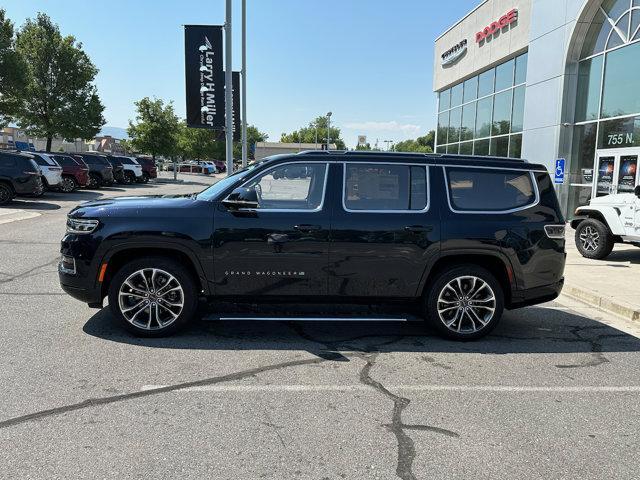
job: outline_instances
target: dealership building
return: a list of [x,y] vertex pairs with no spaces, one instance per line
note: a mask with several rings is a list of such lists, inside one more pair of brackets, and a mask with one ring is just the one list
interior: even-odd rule
[[591,197],[615,193],[631,192],[638,183],[637,167],[640,154],[640,0],[486,0],[436,39],[433,87],[438,96],[437,152],[517,157],[544,164],[555,179],[561,204],[570,218],[576,206],[586,204]]

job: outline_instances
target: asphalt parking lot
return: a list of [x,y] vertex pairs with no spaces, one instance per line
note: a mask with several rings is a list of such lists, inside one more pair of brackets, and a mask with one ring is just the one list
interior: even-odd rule
[[198,322],[177,337],[139,340],[113,325],[108,310],[93,310],[62,293],[57,281],[58,244],[65,231],[65,215],[76,203],[101,196],[188,193],[204,189],[213,179],[183,176],[185,183],[138,185],[16,201],[0,212],[0,310],[2,347],[0,353],[0,478],[192,478],[243,479],[616,478],[637,478],[640,422],[640,328],[563,297],[557,302],[506,313],[501,324],[490,337],[476,342],[458,343],[442,340],[418,323]]

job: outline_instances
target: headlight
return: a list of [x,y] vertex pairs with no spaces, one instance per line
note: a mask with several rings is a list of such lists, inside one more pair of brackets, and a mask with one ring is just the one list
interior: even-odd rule
[[67,233],[84,234],[88,234],[93,232],[97,228],[99,221],[97,220],[83,219],[67,218]]

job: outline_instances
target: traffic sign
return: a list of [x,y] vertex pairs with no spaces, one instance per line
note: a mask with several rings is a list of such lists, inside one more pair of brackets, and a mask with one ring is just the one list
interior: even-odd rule
[[565,158],[561,158],[556,160],[555,167],[555,183],[558,184],[564,184],[565,174]]

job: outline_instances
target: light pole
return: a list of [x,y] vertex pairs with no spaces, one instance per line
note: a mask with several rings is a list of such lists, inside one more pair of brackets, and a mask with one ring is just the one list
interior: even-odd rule
[[242,0],[242,63],[241,106],[242,110],[241,119],[242,128],[241,132],[242,140],[242,166],[243,168],[247,166],[248,153],[247,150],[247,122],[246,91],[246,0]]
[[226,0],[225,44],[225,111],[226,156],[227,170],[227,177],[233,173],[233,117],[232,113],[233,109],[232,86],[232,0]]
[[328,112],[326,116],[327,116],[327,151],[331,150],[330,149],[330,122],[332,114],[332,112]]

